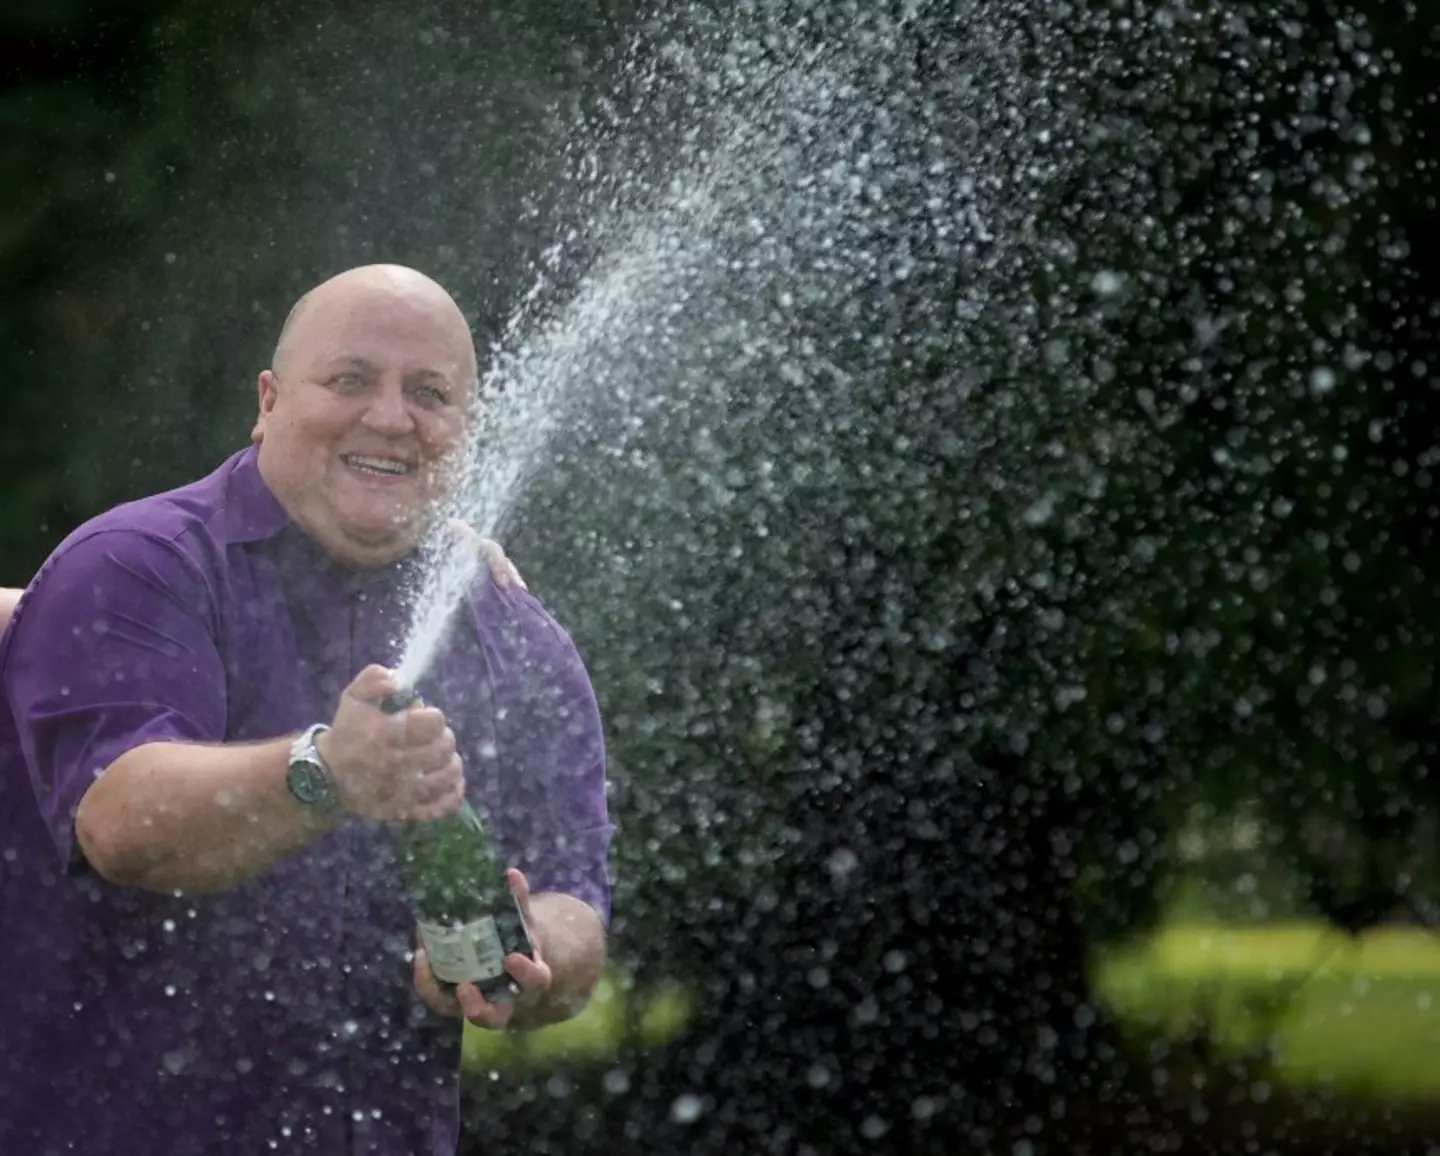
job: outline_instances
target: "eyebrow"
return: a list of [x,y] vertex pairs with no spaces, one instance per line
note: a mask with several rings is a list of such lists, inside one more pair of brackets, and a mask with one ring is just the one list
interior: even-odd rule
[[[353,355],[341,355],[327,363],[327,372],[347,367],[352,367],[372,376],[378,376],[381,372],[380,367],[364,357]],[[408,385],[420,382],[438,382],[449,386],[454,384],[452,379],[437,369],[423,368],[406,373],[403,378]]]
[[332,359],[327,365],[327,369],[336,369],[344,367],[353,367],[373,375],[379,372],[378,366],[362,357],[354,356],[342,356]]

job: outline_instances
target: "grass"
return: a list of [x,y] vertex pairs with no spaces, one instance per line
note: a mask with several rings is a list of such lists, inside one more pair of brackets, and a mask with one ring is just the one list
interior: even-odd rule
[[1168,927],[1140,944],[1100,955],[1093,976],[1098,993],[1138,1041],[1162,1038],[1183,1048],[1203,1046],[1211,1057],[1256,1062],[1276,1082],[1293,1088],[1326,1087],[1372,1097],[1430,1099],[1440,1096],[1440,937],[1414,929],[1377,930],[1357,941],[1316,923],[1249,927],[1186,925]]
[[527,1033],[494,1033],[465,1024],[462,1048],[462,1068],[468,1073],[499,1071],[522,1074],[553,1069],[558,1063],[579,1061],[598,1063],[611,1059],[628,1045],[657,1046],[678,1035],[691,1015],[692,999],[680,985],[663,984],[637,992],[623,974],[613,968],[605,973],[585,1009],[572,1020]]
[[[1140,1047],[1166,1040],[1170,1059],[1183,1059],[1188,1048],[1198,1064],[1239,1060],[1271,1082],[1297,1090],[1325,1087],[1366,1097],[1440,1100],[1440,936],[1414,929],[1382,929],[1354,941],[1319,923],[1299,922],[1245,927],[1191,923],[1172,924],[1143,941],[1097,955],[1093,978],[1098,993]],[[466,1073],[535,1074],[565,1062],[606,1063],[628,1046],[656,1046],[678,1035],[690,1017],[693,998],[674,983],[638,991],[621,972],[611,970],[603,977],[587,1008],[572,1021],[528,1033],[492,1033],[466,1026],[462,1055]]]

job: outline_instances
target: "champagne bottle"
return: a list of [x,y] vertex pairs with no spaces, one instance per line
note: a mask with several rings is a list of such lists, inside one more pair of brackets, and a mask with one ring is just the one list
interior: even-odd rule
[[[411,909],[416,918],[431,969],[443,984],[474,983],[489,1002],[507,1002],[521,991],[504,967],[505,956],[513,952],[533,957],[533,951],[517,905],[505,877],[505,864],[502,849],[468,798],[457,811],[437,820],[400,822],[391,825],[397,863]],[[401,689],[385,697],[380,708],[394,714],[422,702],[415,692]]]

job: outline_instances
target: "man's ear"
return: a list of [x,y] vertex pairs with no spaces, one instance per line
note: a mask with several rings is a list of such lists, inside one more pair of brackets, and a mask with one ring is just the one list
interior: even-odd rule
[[278,396],[278,382],[272,370],[267,369],[260,373],[258,379],[258,409],[256,421],[251,433],[251,442],[257,445],[262,442],[266,422],[276,403]]

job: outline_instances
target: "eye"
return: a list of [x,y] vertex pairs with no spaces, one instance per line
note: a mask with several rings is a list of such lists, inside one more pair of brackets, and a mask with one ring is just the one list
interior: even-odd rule
[[366,383],[363,375],[355,371],[346,371],[332,376],[326,383],[329,387],[340,392],[356,392],[364,388]]
[[440,388],[428,385],[415,387],[414,394],[421,402],[427,405],[445,404],[448,400],[446,392]]

